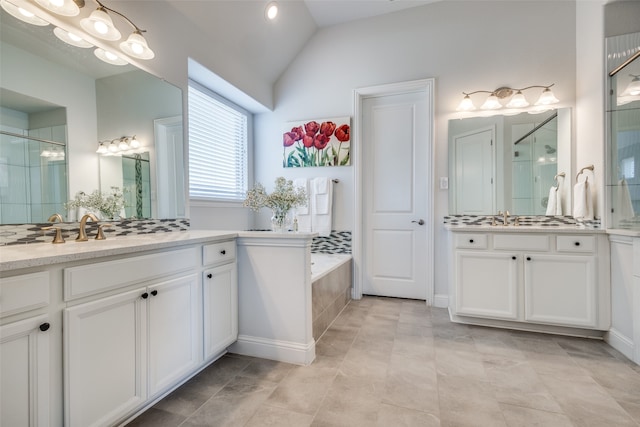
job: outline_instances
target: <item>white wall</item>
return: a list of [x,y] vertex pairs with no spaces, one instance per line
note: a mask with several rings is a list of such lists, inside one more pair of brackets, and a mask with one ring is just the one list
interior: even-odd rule
[[[283,124],[291,120],[353,115],[353,89],[361,87],[433,77],[436,81],[435,177],[447,176],[447,120],[458,116],[454,113],[463,91],[492,90],[505,85],[515,87],[555,83],[554,92],[561,101],[560,106],[573,106],[575,102],[576,23],[574,2],[492,1],[440,2],[388,15],[323,29],[316,34],[287,70],[275,86],[275,111],[257,116],[256,124],[255,167],[257,180],[267,185],[279,174],[289,178],[306,175],[325,175],[340,179],[334,199],[336,204],[334,228],[340,230],[352,230],[357,219],[353,217],[354,191],[351,168],[300,169],[283,169],[281,165]],[[433,188],[435,195],[435,272],[436,294],[446,293],[446,263],[445,236],[441,218],[448,213],[448,192]]]

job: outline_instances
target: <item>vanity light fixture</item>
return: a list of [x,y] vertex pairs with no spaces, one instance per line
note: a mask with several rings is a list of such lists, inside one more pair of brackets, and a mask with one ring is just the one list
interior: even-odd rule
[[45,26],[49,25],[49,22],[36,15],[30,11],[22,7],[22,1],[18,0],[0,0],[0,6],[8,13],[14,17],[24,22],[34,25],[41,26]]
[[66,16],[76,16],[80,13],[80,9],[77,3],[72,0],[37,0],[35,1],[46,9],[59,15]]
[[497,110],[503,108],[503,104],[499,101],[510,97],[510,101],[506,104],[506,108],[513,109],[524,108],[530,105],[522,92],[534,88],[544,88],[543,92],[535,103],[536,109],[536,113],[548,109],[548,106],[559,102],[550,89],[554,84],[547,86],[541,86],[537,85],[520,88],[501,87],[493,91],[489,91],[481,90],[467,93],[463,92],[464,97],[457,108],[456,111],[474,111],[476,108],[470,96],[479,93],[488,93],[489,95],[480,108],[483,110]]
[[[147,31],[141,29],[122,13],[106,6],[99,0],[94,0],[98,6],[89,16],[79,20],[79,25],[75,22],[71,31],[56,26],[54,33],[59,39],[73,46],[85,48],[94,46],[89,35],[95,38],[109,42],[115,42],[121,39],[122,35],[113,22],[110,13],[118,15],[135,29],[125,41],[121,42],[118,46],[128,57],[145,60],[149,60],[155,57],[155,53],[150,49],[147,41],[142,34]],[[46,26],[53,22],[53,18],[47,12],[67,17],[73,17],[79,15],[81,9],[85,4],[85,0],[37,0],[33,3],[26,0],[0,0],[1,7],[11,15],[25,22],[35,25]],[[130,63],[126,59],[115,53],[116,47],[112,49],[99,43],[96,45],[95,55],[105,62],[115,65],[124,65]],[[43,17],[37,14],[38,10],[42,12]]]
[[84,48],[89,48],[94,46],[85,40],[74,33],[63,29],[59,27],[55,27],[53,31],[56,36],[61,40],[70,45],[77,47]]
[[126,152],[137,152],[140,147],[141,149],[141,144],[135,136],[125,136],[111,140],[104,140],[98,142],[98,146],[96,153],[103,155],[118,155],[122,154]]
[[101,60],[107,63],[114,65],[125,65],[129,63],[120,57],[116,54],[110,51],[105,50],[101,48],[96,48],[94,52],[95,56]]

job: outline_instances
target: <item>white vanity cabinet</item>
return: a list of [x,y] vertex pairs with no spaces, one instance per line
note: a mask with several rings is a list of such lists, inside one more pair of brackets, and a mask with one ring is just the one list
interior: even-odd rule
[[204,359],[209,360],[216,357],[231,344],[237,340],[238,334],[238,294],[236,248],[235,240],[203,246],[203,264],[207,267],[203,272],[204,336]]
[[[176,383],[197,367],[201,361],[198,296],[199,292],[197,269],[198,247],[65,269],[67,299],[74,300],[73,290],[81,290],[84,278],[93,277],[91,289],[100,288],[94,282],[102,282],[110,289],[130,282],[130,277],[140,273],[102,275],[108,271],[126,272],[132,267],[146,276],[136,278],[143,281],[132,289],[72,306],[64,310],[65,372],[65,394],[67,426],[99,426],[111,424]],[[157,279],[158,268],[170,278]]]
[[450,308],[453,319],[463,322],[541,330],[547,325],[552,328],[579,328],[593,330],[607,330],[610,322],[610,288],[608,278],[606,235],[579,233],[563,233],[471,232],[467,231],[452,231],[453,262],[451,267]]
[[50,336],[52,332],[50,316],[41,309],[48,307],[50,290],[49,275],[45,271],[2,279],[0,286],[0,317],[3,321],[0,330],[0,426],[50,426],[50,389],[51,367]]

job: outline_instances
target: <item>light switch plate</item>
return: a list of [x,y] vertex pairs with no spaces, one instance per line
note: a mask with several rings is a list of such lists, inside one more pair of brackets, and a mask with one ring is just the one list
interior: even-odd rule
[[441,190],[445,190],[448,189],[448,177],[440,177],[439,180],[439,187]]

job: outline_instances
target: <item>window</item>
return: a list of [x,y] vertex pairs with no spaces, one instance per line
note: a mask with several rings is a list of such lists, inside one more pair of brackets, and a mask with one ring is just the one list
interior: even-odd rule
[[189,187],[191,199],[219,201],[243,201],[246,195],[248,176],[247,148],[252,116],[248,112],[193,81],[189,82]]

